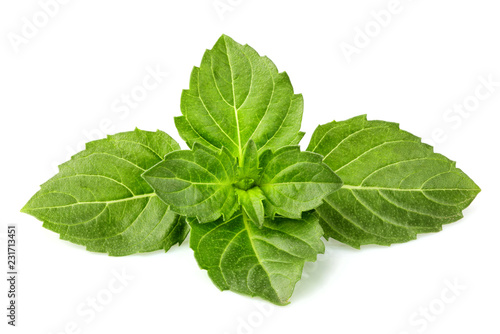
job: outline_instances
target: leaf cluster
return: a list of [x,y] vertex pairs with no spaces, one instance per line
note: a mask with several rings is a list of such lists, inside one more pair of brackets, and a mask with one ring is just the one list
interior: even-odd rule
[[397,124],[381,121],[370,121],[363,115],[344,121],[320,125],[314,133],[306,151],[301,151],[298,145],[304,134],[300,130],[303,111],[303,97],[294,93],[288,74],[279,72],[274,64],[247,45],[241,45],[224,34],[211,49],[205,52],[200,66],[193,69],[189,86],[181,96],[181,116],[175,118],[175,125],[190,149],[184,151],[167,133],[135,130],[88,143],[84,150],[59,167],[59,173],[42,185],[22,210],[43,221],[43,226],[60,234],[61,238],[85,246],[89,250],[119,256],[162,249],[166,251],[175,244],[181,244],[190,232],[190,245],[198,262],[219,289],[262,298],[279,305],[287,304],[306,261],[314,261],[324,250],[323,238],[333,238],[356,248],[369,244],[388,245],[413,240],[419,233],[436,232],[445,224],[461,219],[463,211],[480,191],[479,187],[449,159],[437,153],[417,137],[400,129]]

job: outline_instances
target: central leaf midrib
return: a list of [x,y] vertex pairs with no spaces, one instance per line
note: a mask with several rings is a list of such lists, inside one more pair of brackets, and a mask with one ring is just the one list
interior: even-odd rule
[[244,225],[244,227],[247,232],[250,244],[257,260],[259,264],[266,274],[268,278],[270,286],[271,286],[274,294],[276,295],[277,299],[280,299],[275,290],[272,283],[271,278],[269,273],[263,264],[264,262],[260,257],[258,252],[255,246],[253,239],[254,238],[251,232],[251,231],[246,214],[242,213],[242,218]]
[[402,192],[409,191],[426,192],[433,191],[477,191],[477,189],[469,188],[442,188],[444,189],[436,188],[401,188],[381,187],[359,186],[347,185],[345,184],[341,187],[346,189],[365,190],[370,191],[368,190],[377,191],[381,190],[394,191],[404,191]]
[[238,110],[236,106],[236,99],[235,88],[234,83],[235,83],[233,70],[232,68],[231,61],[228,48],[226,43],[225,42],[226,50],[226,54],[228,59],[228,63],[231,74],[231,84],[233,96],[233,105],[234,111],[237,130],[238,142],[239,163],[240,167],[242,167],[243,159],[241,139],[240,129],[239,125]]
[[[280,170],[276,175],[274,175],[272,179],[267,182],[267,184],[282,183],[289,183],[287,182],[273,182],[278,178],[279,178],[285,174],[290,170],[298,167],[296,166],[301,164],[306,165],[304,168],[310,166],[317,166],[320,164],[310,161],[297,161]],[[273,163],[271,162],[273,161],[269,162],[262,174],[266,176],[268,167],[269,166]],[[312,182],[317,183],[322,183],[320,182],[316,182],[308,180],[306,181],[299,181],[296,183],[301,183],[304,182],[308,183]],[[275,159],[277,160],[279,156],[278,155]],[[289,182],[291,183],[295,183],[296,182]],[[328,182],[322,182],[325,183],[330,183]]]
[[55,208],[61,208],[73,206],[77,205],[96,204],[109,204],[122,202],[141,198],[157,196],[156,195],[155,193],[146,193],[148,194],[137,195],[131,196],[133,197],[128,197],[121,199],[105,201],[83,202],[78,202],[65,205],[48,207],[31,208],[29,211],[37,210],[41,210]]

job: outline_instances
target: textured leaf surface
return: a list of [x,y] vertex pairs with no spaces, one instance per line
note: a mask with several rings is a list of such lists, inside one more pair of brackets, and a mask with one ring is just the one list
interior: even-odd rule
[[462,218],[462,210],[466,208],[480,191],[478,186],[450,160],[440,154],[434,153],[432,147],[422,143],[420,138],[399,129],[398,124],[379,121],[367,121],[365,116],[359,116],[342,122],[333,122],[319,126],[313,135],[308,150],[324,155],[324,160],[342,179],[344,183],[342,189],[327,197],[324,204],[316,209],[326,237],[331,237],[357,248],[366,244],[390,245],[415,239],[418,233],[441,231],[443,224],[450,223]]
[[32,197],[22,210],[44,222],[43,226],[60,234],[62,239],[86,246],[89,251],[106,252],[110,255],[118,256],[161,249],[167,250],[173,245],[182,242],[188,233],[188,226],[184,219],[168,209],[168,206],[155,196],[153,189],[140,177],[143,172],[157,163],[168,153],[179,149],[179,145],[163,131],[151,132],[137,130],[108,136],[108,138],[88,143],[85,150],[73,156],[71,160],[61,165],[59,173],[42,185],[40,190]]
[[293,220],[286,218],[266,219],[261,229],[249,221],[246,215],[239,213],[229,220],[225,221],[221,219],[211,223],[201,224],[195,221],[190,222],[191,228],[190,246],[195,252],[195,256],[200,267],[207,270],[210,277],[216,286],[222,290],[229,290],[246,295],[258,296],[279,305],[287,304],[296,283],[300,279],[305,261],[315,261],[318,253],[324,253],[324,245],[321,240],[322,230],[316,217],[311,214],[305,214],[301,221]]
[[189,90],[184,91],[181,98],[181,109],[183,116],[175,118],[176,126],[181,136],[191,148],[195,141],[214,148],[227,147],[233,156],[241,158],[243,149],[249,139],[253,139],[259,151],[269,148],[277,149],[285,145],[297,144],[304,135],[300,131],[303,107],[302,95],[295,95],[287,73],[279,73],[274,64],[266,57],[262,57],[253,49],[247,45],[240,45],[224,34],[217,42],[212,49],[205,52],[200,67],[195,67],[192,72]]
[[145,179],[155,190],[156,194],[176,212],[189,217],[197,217],[201,223],[213,221],[223,215],[227,219],[231,217],[238,205],[236,194],[232,185],[235,181],[237,172],[236,159],[225,149],[215,151],[196,143],[192,150],[175,151],[165,156],[164,160],[142,174]]
[[322,200],[328,195],[337,190],[342,186],[342,181],[327,165],[322,162],[322,156],[318,154],[309,152],[301,152],[298,146],[287,146],[274,152],[268,151],[261,155],[260,164],[262,171],[261,177],[257,183],[266,198],[265,203],[266,212],[268,216],[273,217],[277,213],[283,216],[291,218],[300,218],[302,212],[314,209],[322,204]]

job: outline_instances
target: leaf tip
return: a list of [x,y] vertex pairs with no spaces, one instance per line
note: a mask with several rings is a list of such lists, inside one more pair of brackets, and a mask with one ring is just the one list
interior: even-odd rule
[[220,41],[225,43],[229,41],[230,42],[235,42],[234,39],[229,36],[225,34],[222,34],[219,38],[217,42],[219,42]]
[[30,214],[30,211],[28,207],[28,203],[22,207],[20,211],[22,213]]

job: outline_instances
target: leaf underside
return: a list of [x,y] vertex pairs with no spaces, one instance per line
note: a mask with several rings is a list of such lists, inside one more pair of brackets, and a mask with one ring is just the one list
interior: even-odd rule
[[398,124],[380,121],[368,121],[365,116],[360,116],[341,122],[332,122],[318,127],[312,137],[308,150],[322,154],[325,161],[345,183],[342,188],[325,199],[324,204],[316,209],[327,238],[331,237],[357,248],[366,244],[390,245],[415,239],[418,233],[435,232],[442,230],[442,225],[456,221],[463,217],[462,210],[466,208],[480,191],[479,187],[449,159],[434,152],[431,146],[421,143],[421,139],[400,129]]
[[259,152],[268,149],[277,149],[286,145],[296,145],[304,135],[300,130],[303,108],[303,96],[294,94],[292,86],[286,73],[279,73],[275,65],[266,57],[262,57],[248,45],[240,45],[224,34],[217,42],[212,49],[205,52],[200,67],[195,67],[192,71],[189,90],[183,91],[181,99],[181,109],[183,116],[175,117],[175,123],[180,135],[191,148],[195,142],[214,148],[226,147],[232,155],[241,159],[244,146],[250,139],[254,141]]
[[40,190],[31,198],[22,210],[42,221],[44,227],[60,234],[60,238],[84,246],[90,251],[107,253],[113,256],[120,256],[163,249],[167,251],[171,246],[184,240],[189,230],[185,219],[174,213],[154,194],[153,189],[140,177],[143,172],[159,162],[167,153],[180,149],[178,144],[163,131],[150,132],[137,130],[121,133],[99,140],[87,143],[85,150],[75,155],[67,162],[59,166],[59,173],[42,185]]
[[206,269],[214,284],[221,290],[228,290],[250,296],[258,296],[278,305],[283,305],[287,304],[297,282],[301,277],[304,261],[315,261],[318,253],[324,253],[324,245],[321,240],[322,230],[316,217],[312,214],[305,214],[301,220],[294,220],[286,218],[266,219],[261,229],[240,212],[227,221],[220,219],[212,223],[201,224],[195,220],[190,221],[191,230],[190,245],[194,251],[197,262],[202,269]]

